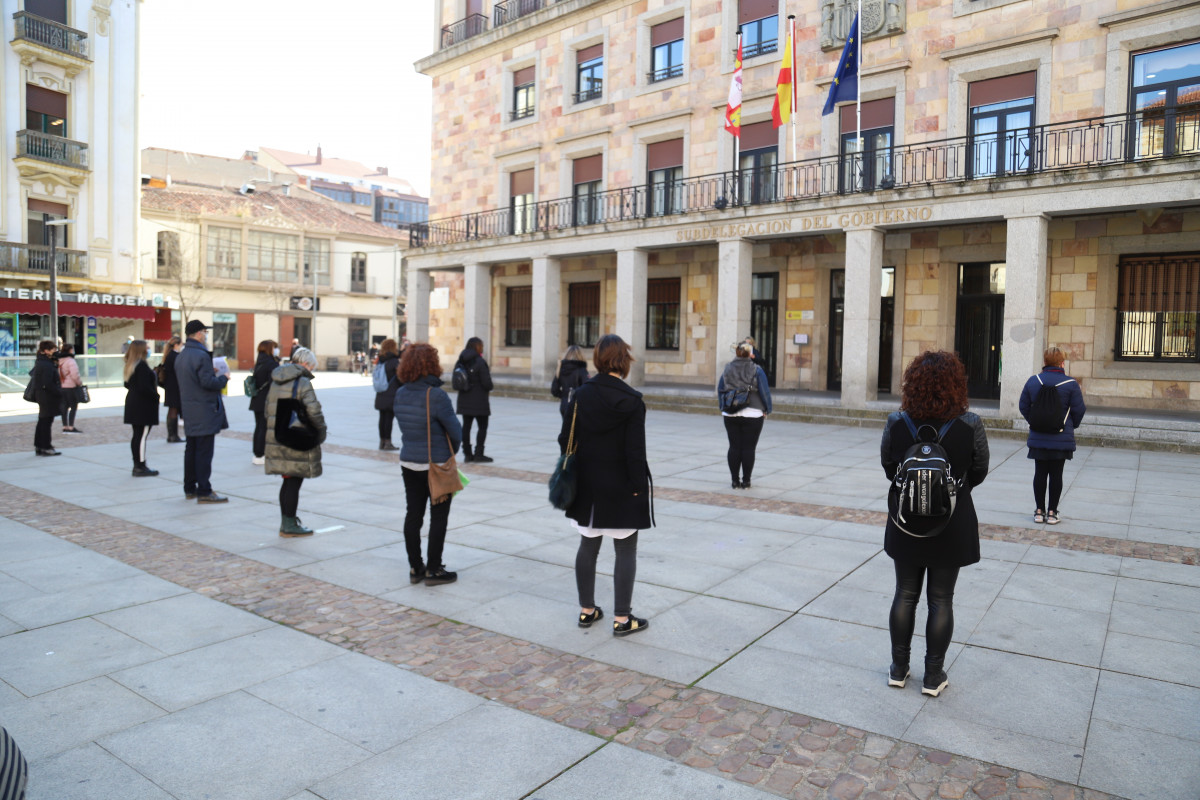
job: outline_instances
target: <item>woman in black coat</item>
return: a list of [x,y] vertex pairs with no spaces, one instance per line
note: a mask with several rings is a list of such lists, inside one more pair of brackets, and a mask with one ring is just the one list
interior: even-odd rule
[[39,410],[34,439],[35,451],[38,456],[56,456],[62,454],[53,448],[51,434],[54,419],[61,411],[62,395],[61,380],[56,361],[52,358],[58,347],[54,340],[44,340],[39,342],[34,366],[30,373],[34,394]]
[[271,374],[279,364],[278,351],[278,343],[272,340],[264,340],[258,344],[256,361],[253,371],[255,394],[250,398],[249,409],[255,414],[255,428],[253,436],[253,456],[252,463],[256,465],[264,465],[268,422],[267,406],[267,398],[271,383]]
[[881,464],[889,479],[895,478],[907,450],[917,441],[908,426],[931,426],[936,432],[950,422],[940,442],[947,454],[958,491],[955,506],[946,528],[930,538],[918,538],[901,530],[895,521],[899,507],[899,489],[894,479],[888,494],[889,515],[885,531],[885,550],[895,563],[896,589],[889,622],[893,655],[888,684],[902,688],[907,678],[916,607],[925,583],[927,587],[926,655],[922,693],[937,697],[948,684],[943,662],[953,634],[953,596],[959,568],[980,561],[978,522],[970,491],[987,477],[990,450],[983,424],[977,415],[968,411],[966,372],[956,353],[928,351],[914,359],[903,376],[901,410],[888,416],[881,444]]
[[[1063,487],[1063,472],[1066,460],[1071,460],[1076,449],[1075,432],[1083,420],[1086,408],[1079,383],[1064,371],[1065,354],[1059,347],[1051,346],[1044,351],[1044,367],[1042,373],[1029,377],[1019,400],[1019,410],[1028,423],[1034,403],[1043,385],[1054,386],[1058,397],[1058,410],[1056,417],[1057,432],[1036,431],[1031,428],[1027,438],[1028,458],[1035,461],[1033,484],[1035,503],[1033,522],[1055,524],[1059,522],[1059,503]],[[1049,488],[1049,499],[1047,503],[1047,488]]]
[[633,359],[629,347],[619,336],[611,334],[603,336],[594,349],[593,361],[598,373],[575,391],[559,437],[560,452],[565,452],[574,439],[577,488],[575,499],[565,513],[581,536],[575,568],[580,610],[578,626],[587,627],[604,616],[594,600],[596,564],[602,537],[613,538],[616,552],[614,575],[614,636],[624,636],[646,629],[648,621],[632,615],[631,604],[636,568],[638,530],[653,526],[650,472],[646,458],[645,435],[646,408],[641,394],[624,383]]
[[400,357],[399,347],[394,339],[387,338],[380,345],[377,364],[382,365],[388,382],[386,391],[376,393],[374,408],[379,411],[379,421],[380,451],[394,451],[398,449],[392,442],[393,423],[395,418],[393,407],[397,390],[400,385],[397,374]]
[[560,415],[565,419],[574,390],[588,380],[587,366],[582,349],[576,345],[571,345],[565,352],[551,386],[551,395],[560,399]]
[[146,446],[150,428],[158,424],[159,398],[155,373],[146,362],[147,344],[144,340],[136,340],[130,343],[125,355],[124,384],[127,389],[124,413],[124,422],[132,426],[131,448],[134,465],[132,471],[134,477],[157,476],[159,471],[150,469],[146,463]]
[[[485,455],[485,444],[490,414],[489,394],[494,388],[487,362],[482,358],[483,342],[479,337],[470,337],[453,370],[466,372],[469,385],[467,389],[458,391],[456,399],[456,413],[463,417],[463,445],[464,461],[489,463],[495,460]],[[471,444],[471,429],[474,422],[478,422],[478,432],[474,449]]]
[[167,409],[167,443],[178,443],[182,441],[178,434],[178,426],[181,404],[180,394],[176,378],[174,364],[179,351],[182,347],[182,339],[177,335],[171,337],[164,347],[162,366],[162,380],[161,384],[164,389],[164,404]]

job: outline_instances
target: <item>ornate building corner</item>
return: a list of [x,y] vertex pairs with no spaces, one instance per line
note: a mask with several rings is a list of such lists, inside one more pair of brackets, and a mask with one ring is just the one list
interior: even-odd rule
[[[906,0],[862,0],[862,11],[861,30],[863,41],[887,37],[905,32]],[[845,39],[857,11],[857,0],[822,0],[820,45],[823,49],[829,50],[844,47]]]

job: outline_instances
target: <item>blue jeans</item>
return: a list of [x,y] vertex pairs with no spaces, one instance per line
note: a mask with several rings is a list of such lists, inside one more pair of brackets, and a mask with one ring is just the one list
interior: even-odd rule
[[212,493],[212,487],[210,482],[215,445],[215,435],[197,436],[188,435],[186,439],[184,458],[184,489],[187,494],[207,495]]

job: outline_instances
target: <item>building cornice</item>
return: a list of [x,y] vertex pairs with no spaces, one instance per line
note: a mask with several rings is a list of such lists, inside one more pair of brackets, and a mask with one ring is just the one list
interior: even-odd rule
[[685,110],[669,112],[637,120],[638,121],[628,123],[628,127],[633,128],[640,127],[666,121],[691,117],[693,113],[691,108]]
[[1055,39],[1059,34],[1059,27],[1050,27],[1037,31],[993,40],[975,45],[944,51],[941,55],[942,59],[948,61],[985,52],[1010,48],[1041,41]]
[[[905,59],[900,61],[888,62],[868,67],[864,67],[860,72],[861,76],[865,77],[897,71],[906,70],[911,69],[911,60]],[[830,76],[818,79],[815,83],[819,86],[828,87],[832,82],[833,78],[832,73]]]
[[1100,27],[1111,27],[1185,9],[1200,6],[1200,0],[1168,0],[1140,8],[1120,12],[1099,17],[1097,21]]

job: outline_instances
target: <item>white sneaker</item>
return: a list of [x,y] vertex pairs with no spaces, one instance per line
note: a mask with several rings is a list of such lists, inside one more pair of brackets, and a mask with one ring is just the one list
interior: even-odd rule
[[252,457],[252,464],[262,466],[260,465],[265,465],[265,457]]

